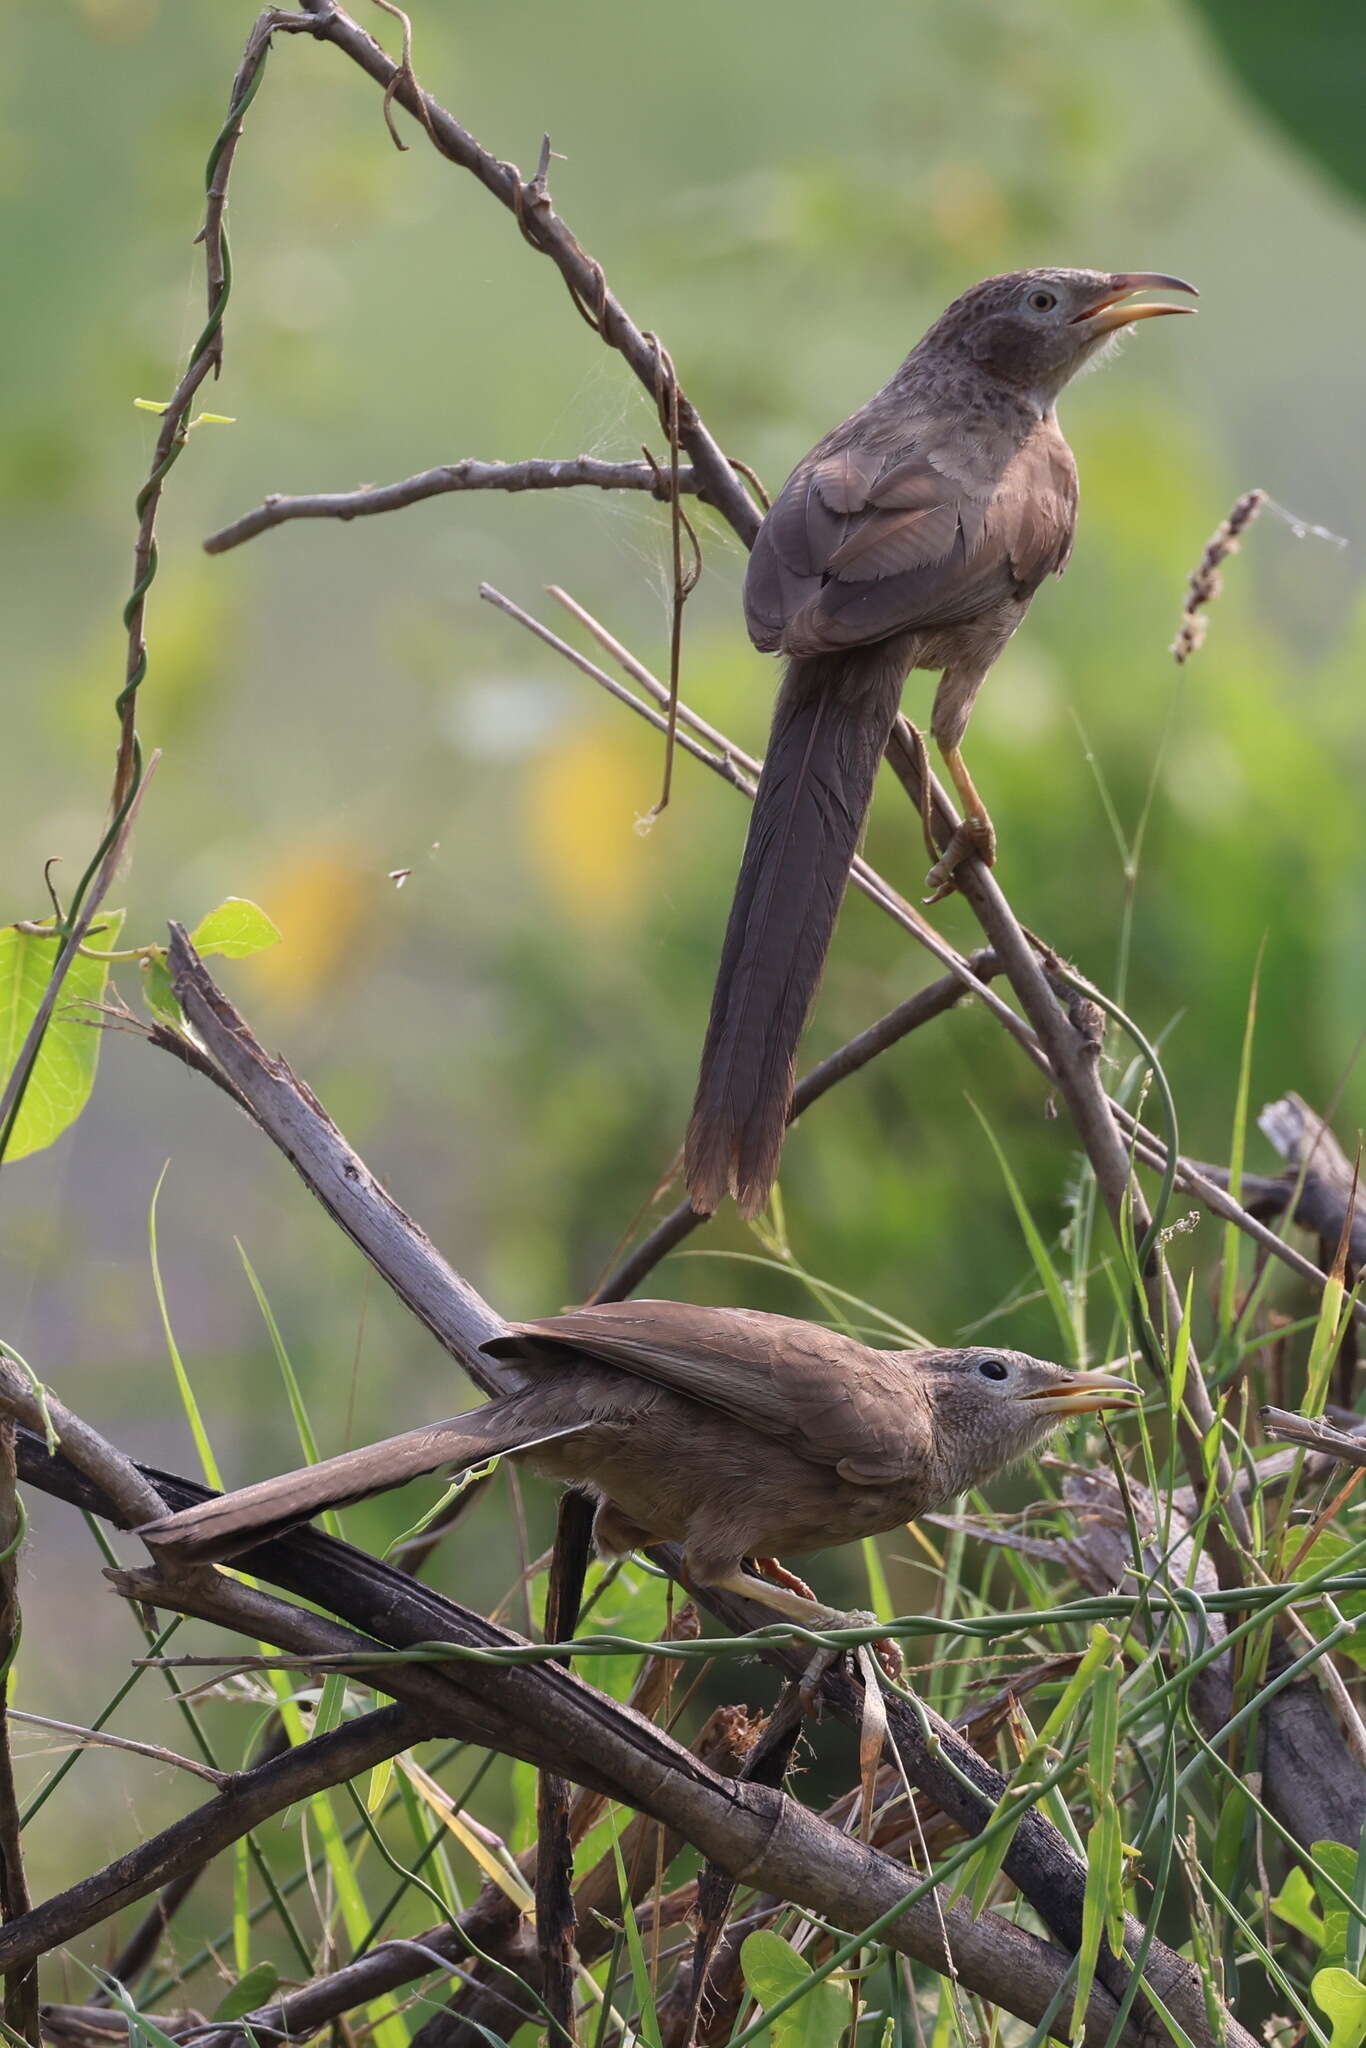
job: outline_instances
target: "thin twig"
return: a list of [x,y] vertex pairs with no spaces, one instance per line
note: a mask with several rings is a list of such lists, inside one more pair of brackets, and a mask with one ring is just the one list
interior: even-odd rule
[[124,685],[116,704],[121,730],[111,807],[118,812],[138,778],[135,718],[137,693],[147,671],[147,650],[143,629],[148,591],[157,573],[156,522],[166,477],[187,444],[193,400],[205,380],[220,374],[223,358],[223,322],[231,288],[231,263],[225,227],[228,186],[245,115],[258,89],[274,35],[278,32],[315,32],[313,16],[269,8],[254,22],[230,93],[227,117],[207,161],[205,216],[197,240],[204,245],[207,299],[206,323],[190,350],[188,365],[163,412],[148,477],[135,502],[138,519],[131,593],[123,615],[129,643]]
[[[15,1782],[9,1726],[18,1716],[10,1703],[14,1667],[22,1629],[18,1589],[18,1555],[25,1528],[25,1517],[16,1488],[15,1424],[7,1418],[0,1422],[0,1914],[7,1925],[27,1913],[31,1905],[24,1865],[21,1835],[22,1824]],[[39,1994],[36,1964],[5,1975],[2,2013],[8,2030],[39,2048]]]
[[199,1871],[208,1856],[220,1852],[267,1819],[315,1792],[350,1779],[423,1739],[429,1731],[421,1716],[404,1706],[390,1705],[348,1722],[252,1770],[241,1772],[217,1798],[138,1844],[110,1864],[46,1900],[0,1931],[0,1964],[8,1972],[66,1942],[178,1876]]
[[149,1760],[188,1772],[223,1789],[231,1787],[238,1774],[219,1770],[160,1746],[87,1728],[81,1725],[9,1708],[8,1718],[13,1722],[70,1737],[77,1747],[102,1747],[141,1756]]
[[670,371],[661,380],[659,352],[647,332],[636,325],[609,287],[601,265],[585,251],[553,207],[544,174],[525,181],[516,166],[495,157],[406,71],[334,0],[304,0],[320,38],[337,47],[421,123],[438,153],[472,174],[513,215],[528,244],[554,262],[578,311],[609,347],[621,354],[658,407],[665,433],[676,402],[679,443],[691,459],[702,492],[748,546],[757,531],[761,515],[730,463]]
[[1340,1463],[1359,1468],[1366,1467],[1366,1438],[1338,1429],[1319,1418],[1311,1418],[1272,1406],[1265,1406],[1259,1411],[1265,1435],[1271,1440],[1284,1442],[1319,1452]]
[[[649,462],[612,462],[581,456],[562,460],[536,459],[512,463],[466,460],[434,467],[388,485],[371,485],[345,492],[268,496],[261,505],[208,537],[202,544],[206,553],[220,555],[271,529],[296,520],[334,519],[342,522],[383,514],[453,492],[498,491],[512,493],[584,487],[647,493],[659,501],[668,501],[673,473],[662,477],[657,465]],[[677,488],[683,494],[702,494],[695,468],[685,464],[678,469]]]

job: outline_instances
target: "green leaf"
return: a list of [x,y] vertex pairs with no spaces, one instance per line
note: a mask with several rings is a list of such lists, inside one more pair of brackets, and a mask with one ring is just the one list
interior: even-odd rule
[[1314,1885],[1323,1914],[1323,1929],[1320,1945],[1320,1964],[1324,1966],[1345,1964],[1351,1968],[1354,1959],[1347,1951],[1360,1945],[1361,1928],[1343,1900],[1342,1893],[1361,1904],[1365,1872],[1357,1852],[1336,1841],[1326,1840],[1313,1843],[1311,1853]]
[[781,1937],[769,1930],[757,1930],[746,1938],[741,1951],[742,1970],[747,1985],[758,2001],[766,2009],[810,1979],[812,1973],[809,1965]]
[[[1343,1844],[1331,1839],[1313,1843],[1311,1853],[1314,1865],[1315,1885],[1321,1905],[1327,1910],[1341,1905],[1341,1900],[1329,1885],[1319,1882],[1319,1873],[1323,1874],[1351,1895],[1356,1877],[1358,1861],[1357,1853]],[[1331,1553],[1319,1557],[1316,1569],[1331,1561]]]
[[96,1971],[112,2002],[118,2005],[126,2017],[130,2048],[177,2048],[176,2041],[148,2016],[141,2013],[118,1980]]
[[[1309,1578],[1334,1565],[1353,1548],[1352,1540],[1331,1527],[1321,1532],[1305,1558],[1296,1566],[1292,1576],[1297,1581]],[[1339,1843],[1325,1842],[1314,1845],[1313,1854],[1345,1888],[1350,1889],[1356,1868],[1356,1853]],[[1366,1591],[1337,1595],[1335,1603],[1344,1619],[1358,1621],[1366,1614]],[[1366,1631],[1359,1631],[1338,1644],[1339,1651],[1359,1666],[1366,1668]],[[1332,1622],[1327,1609],[1320,1603],[1306,1603],[1303,1616],[1318,1633],[1326,1633]]]
[[1366,13],[1355,0],[1298,0],[1294,7],[1248,4],[1248,0],[1191,0],[1225,60],[1246,91],[1307,156],[1359,198],[1366,199],[1366,125],[1361,121],[1360,80],[1366,65]]
[[1296,1865],[1289,1873],[1279,1894],[1270,1900],[1271,1911],[1287,1924],[1303,1934],[1318,1948],[1322,1948],[1325,1926],[1323,1916],[1316,1910],[1314,1889],[1304,1869]]
[[314,1739],[335,1729],[341,1724],[346,1697],[348,1681],[342,1674],[332,1673],[325,1678],[321,1687],[313,1719],[312,1734]]
[[1332,2027],[1329,2048],[1360,2048],[1366,2037],[1366,1985],[1344,1968],[1330,1967],[1318,1971],[1310,1982],[1313,1999],[1328,2016]]
[[747,1937],[741,1948],[741,1967],[747,1985],[765,2012],[796,1993],[796,2001],[774,2020],[771,2031],[774,2048],[834,2048],[849,2025],[851,2014],[848,1992],[832,1979],[814,1981],[810,1966],[784,1941],[770,1930],[756,1930]]
[[279,942],[281,934],[270,918],[255,904],[244,898],[230,897],[203,918],[190,935],[191,942],[201,955],[215,954],[231,958],[245,958]]
[[[83,1005],[101,1001],[109,968],[103,956],[114,948],[125,916],[122,910],[99,915],[100,932],[86,940],[86,949],[73,960],[29,1078],[6,1156],[9,1163],[51,1145],[79,1116],[92,1092],[102,1034]],[[58,958],[59,942],[20,932],[11,926],[0,930],[0,1077],[7,1078],[12,1072]]]
[[167,960],[166,949],[157,947],[143,955],[140,964],[142,976],[142,991],[144,1003],[153,1016],[179,1032],[185,1029],[184,1013],[175,995]]
[[271,1962],[262,1962],[250,1970],[234,1984],[215,2009],[212,2016],[215,2021],[233,2021],[239,2019],[270,1999],[279,1985],[279,1971]]
[[1331,1909],[1325,1913],[1323,1940],[1319,1959],[1322,1965],[1346,1965],[1349,1927],[1352,1918],[1346,1909]]

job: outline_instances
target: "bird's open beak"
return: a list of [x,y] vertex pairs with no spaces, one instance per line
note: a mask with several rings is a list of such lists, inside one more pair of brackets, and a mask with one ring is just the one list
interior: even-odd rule
[[1161,303],[1127,304],[1133,293],[1141,290],[1167,288],[1198,296],[1197,288],[1175,277],[1154,273],[1116,273],[1109,278],[1104,293],[1093,305],[1074,317],[1072,324],[1086,324],[1093,335],[1100,336],[1143,318],[1194,312],[1194,307]]
[[1036,1408],[1067,1414],[1091,1412],[1111,1408],[1128,1408],[1142,1391],[1135,1383],[1117,1378],[1108,1370],[1068,1372],[1065,1380],[1043,1389],[1024,1393],[1019,1397]]

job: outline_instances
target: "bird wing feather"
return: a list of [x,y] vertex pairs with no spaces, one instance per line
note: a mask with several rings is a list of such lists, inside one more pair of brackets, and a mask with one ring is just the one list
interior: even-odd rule
[[965,622],[1002,600],[1028,598],[1047,574],[1065,566],[1075,523],[1077,478],[1069,448],[1051,419],[1015,451],[997,478],[981,483],[954,480],[946,444],[936,465],[935,442],[951,432],[951,422],[925,422],[915,445],[879,451],[864,443],[815,453],[794,472],[759,535],[746,579],[746,613],[756,645],[799,653],[833,650],[909,630],[932,630]]
[[671,1302],[629,1301],[521,1325],[484,1347],[498,1355],[515,1355],[534,1364],[544,1345],[584,1352],[730,1416],[758,1434],[783,1443],[814,1462],[835,1467],[852,1483],[876,1485],[903,1476],[928,1425],[928,1407],[913,1353],[876,1352],[854,1340],[797,1320],[757,1311],[710,1308]]

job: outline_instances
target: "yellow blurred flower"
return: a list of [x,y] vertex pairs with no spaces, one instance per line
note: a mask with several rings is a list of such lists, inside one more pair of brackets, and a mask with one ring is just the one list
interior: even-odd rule
[[363,872],[346,848],[335,844],[298,848],[259,886],[263,906],[281,931],[282,943],[252,959],[249,971],[276,997],[291,1004],[329,986],[344,955],[352,948],[375,895],[374,878]]
[[650,878],[652,865],[636,823],[656,799],[663,758],[662,744],[643,759],[639,745],[603,729],[580,732],[544,752],[531,767],[522,788],[528,838],[543,879],[570,916],[587,925],[611,921],[636,905]]

